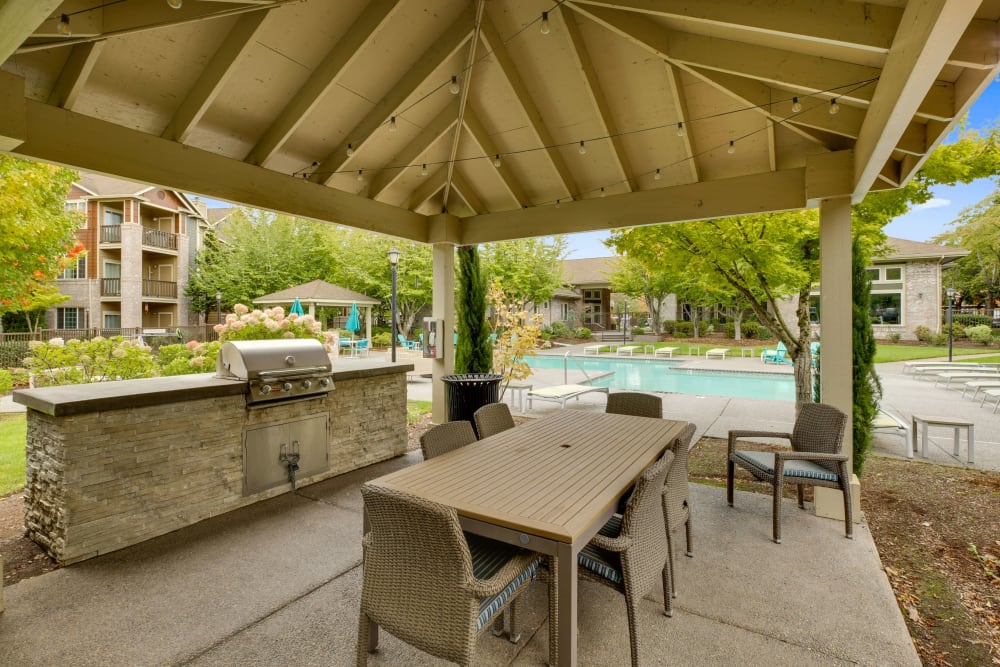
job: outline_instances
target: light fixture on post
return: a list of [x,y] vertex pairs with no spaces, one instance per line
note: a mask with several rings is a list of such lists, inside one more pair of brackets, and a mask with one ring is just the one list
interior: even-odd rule
[[396,363],[396,348],[397,326],[396,322],[397,300],[397,267],[400,255],[400,250],[393,248],[388,251],[388,260],[391,266],[391,362]]
[[218,289],[215,295],[217,304],[217,323],[221,324],[222,319],[221,318],[221,307],[222,293]]
[[946,288],[947,308],[948,347],[948,361],[952,362],[953,331],[952,330],[952,312],[953,300],[957,290],[952,287]]
[[623,315],[621,321],[622,330],[623,334],[623,346],[627,341],[628,305],[628,301],[627,297],[623,297]]

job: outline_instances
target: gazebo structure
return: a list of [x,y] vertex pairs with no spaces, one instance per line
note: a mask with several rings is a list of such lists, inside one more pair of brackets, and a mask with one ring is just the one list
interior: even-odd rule
[[[869,192],[905,185],[1000,71],[1000,0],[802,0],[686,2],[639,0],[441,0],[432,6],[418,0],[331,2],[324,0],[167,1],[0,0],[0,150],[290,214],[433,244],[435,315],[453,327],[454,251],[456,245],[814,207],[820,210],[824,401],[851,412],[851,207]],[[451,370],[453,359],[447,355],[434,361],[436,421],[444,417],[444,388],[437,378]]]
[[333,307],[348,308],[355,304],[364,311],[365,337],[371,341],[372,309],[381,302],[363,294],[318,279],[313,281],[259,297],[253,300],[254,305],[267,306],[279,306],[290,307],[297,298],[308,314],[316,318],[316,307]]

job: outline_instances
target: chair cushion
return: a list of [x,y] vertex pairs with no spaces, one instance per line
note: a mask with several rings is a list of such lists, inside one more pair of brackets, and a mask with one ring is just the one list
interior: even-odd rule
[[[521,551],[518,547],[479,536],[465,533],[472,559],[473,574],[480,579],[489,579],[507,563],[510,559]],[[495,615],[520,587],[534,578],[543,557],[539,556],[512,581],[496,595],[484,598],[480,602],[477,620],[477,631],[487,625]]]
[[[623,580],[620,554],[604,550],[589,544],[578,554],[578,565],[587,569],[616,584],[621,584]],[[614,514],[605,525],[599,530],[599,534],[611,537],[617,537],[621,531],[622,517]]]
[[[839,476],[811,461],[795,460],[787,460],[784,465],[784,477],[797,477],[835,482],[839,480]],[[768,475],[774,476],[775,456],[773,452],[768,452],[741,450],[734,451],[734,457],[740,465],[745,465],[752,473],[755,469]]]

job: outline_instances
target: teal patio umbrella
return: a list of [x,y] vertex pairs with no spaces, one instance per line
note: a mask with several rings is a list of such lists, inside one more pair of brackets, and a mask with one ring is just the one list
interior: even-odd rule
[[289,314],[295,314],[299,316],[303,316],[304,312],[303,308],[298,298],[296,297],[290,309],[289,310]]
[[359,313],[356,303],[353,303],[351,309],[345,328],[350,331],[356,334],[360,332],[361,328]]

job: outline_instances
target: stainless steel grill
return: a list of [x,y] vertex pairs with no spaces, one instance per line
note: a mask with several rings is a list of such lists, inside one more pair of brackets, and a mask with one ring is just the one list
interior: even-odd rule
[[334,388],[332,377],[332,364],[322,344],[315,339],[281,339],[279,340],[229,341],[222,344],[217,361],[217,377],[247,382],[249,386],[247,405],[258,405],[309,397],[325,394]]

